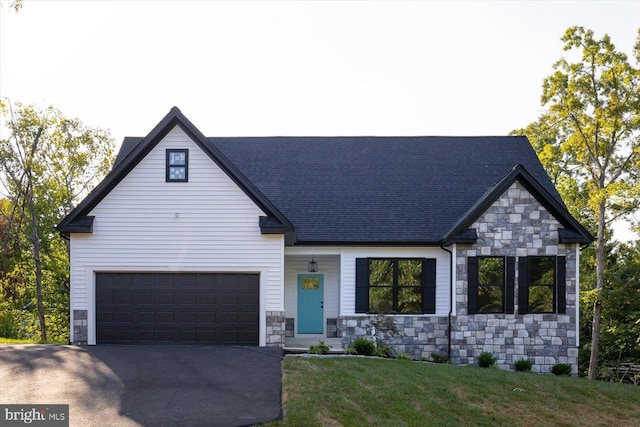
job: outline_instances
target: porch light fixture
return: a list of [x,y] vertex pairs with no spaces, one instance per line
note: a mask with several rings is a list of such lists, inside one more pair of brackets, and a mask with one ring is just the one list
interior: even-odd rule
[[317,262],[315,262],[314,258],[312,255],[312,260],[309,262],[308,267],[308,272],[317,272],[318,270],[318,266]]

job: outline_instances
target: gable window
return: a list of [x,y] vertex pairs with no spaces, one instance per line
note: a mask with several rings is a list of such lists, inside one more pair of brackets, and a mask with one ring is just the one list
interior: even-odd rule
[[435,259],[398,258],[370,259],[356,259],[356,313],[408,314],[435,313]]
[[166,182],[188,182],[188,149],[166,149]]
[[468,262],[468,314],[483,313],[513,313],[514,309],[515,257],[469,257]]
[[524,257],[519,259],[519,313],[565,313],[566,309],[566,258],[562,256],[534,256],[532,257]]

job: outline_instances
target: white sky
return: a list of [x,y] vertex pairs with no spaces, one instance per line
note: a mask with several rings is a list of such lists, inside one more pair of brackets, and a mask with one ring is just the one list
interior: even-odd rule
[[569,26],[580,25],[593,30],[599,39],[606,32],[617,47],[631,57],[640,21],[640,1],[547,1],[302,2],[133,1],[73,1],[27,0],[18,14],[8,8],[6,0],[0,10],[0,97],[43,106],[52,105],[90,125],[110,130],[118,146],[124,136],[145,136],[175,104],[206,136],[337,135],[504,135],[535,120],[543,110],[539,103],[543,78],[552,73],[552,64],[565,54],[560,37]]

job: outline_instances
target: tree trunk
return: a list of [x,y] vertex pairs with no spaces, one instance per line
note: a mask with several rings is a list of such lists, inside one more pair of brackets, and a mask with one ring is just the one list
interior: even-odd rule
[[31,180],[31,176],[30,175],[28,185],[29,187],[28,202],[31,219],[32,233],[32,237],[31,235],[36,271],[36,290],[37,306],[40,326],[41,338],[42,341],[47,341],[47,336],[45,318],[45,313],[43,301],[42,276],[42,265],[40,255],[40,247],[37,217],[32,189],[33,187]]
[[596,250],[596,300],[594,306],[594,312],[592,324],[591,351],[589,364],[588,379],[597,379],[599,352],[600,330],[600,325],[602,309],[602,300],[604,280],[605,258],[605,202],[599,202],[598,209],[598,230]]

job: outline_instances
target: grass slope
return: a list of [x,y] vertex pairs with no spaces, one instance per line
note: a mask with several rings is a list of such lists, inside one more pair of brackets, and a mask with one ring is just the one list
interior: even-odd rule
[[584,379],[466,367],[369,358],[321,358],[287,357],[283,363],[283,392],[284,420],[271,424],[275,426],[412,426],[498,426],[503,425],[532,426],[640,426],[640,388],[629,385],[589,381]]

